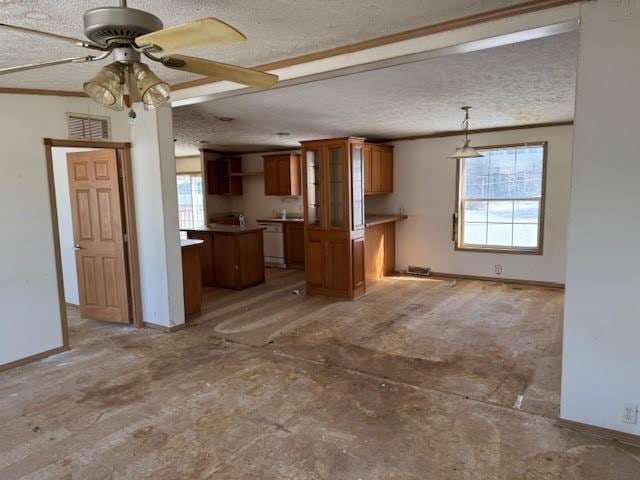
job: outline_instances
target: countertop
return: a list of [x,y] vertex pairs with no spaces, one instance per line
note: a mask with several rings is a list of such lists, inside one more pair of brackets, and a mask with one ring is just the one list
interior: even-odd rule
[[182,231],[191,232],[196,232],[207,233],[205,232],[216,233],[240,234],[256,232],[265,230],[265,227],[260,226],[256,227],[241,227],[237,225],[228,225],[220,224],[212,228],[206,227],[195,228],[187,229],[181,229]]
[[295,217],[293,218],[288,218],[284,219],[280,218],[260,219],[256,222],[263,223],[283,223],[290,222],[301,223],[305,220],[301,217]]
[[186,248],[202,244],[204,242],[203,240],[195,239],[181,239],[181,248]]
[[365,227],[368,227],[381,224],[407,219],[409,216],[402,214],[375,215],[371,214],[369,215],[365,215]]

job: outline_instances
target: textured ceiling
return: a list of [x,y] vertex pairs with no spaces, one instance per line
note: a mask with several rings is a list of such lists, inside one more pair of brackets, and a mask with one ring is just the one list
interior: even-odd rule
[[[220,99],[196,105],[173,108],[177,155],[195,154],[203,139],[212,147],[227,150],[250,150],[299,145],[298,140],[354,135],[375,139],[405,136],[458,129],[463,118],[459,106],[473,105],[471,128],[487,128],[569,120],[573,118],[578,41],[578,34],[574,32],[477,52],[432,59],[420,62],[279,89]],[[218,117],[233,117],[233,122],[221,122]],[[288,137],[277,136],[282,131],[291,133]]]
[[[146,10],[160,17],[167,27],[207,16],[215,16],[236,27],[248,36],[249,40],[241,44],[193,50],[188,53],[220,61],[246,66],[253,66],[355,42],[523,2],[523,0],[242,0],[129,0],[129,7]],[[82,14],[88,9],[108,5],[118,5],[118,0],[0,0],[0,22],[18,25],[83,38]],[[0,29],[0,68],[82,55],[92,52],[63,42]],[[90,77],[106,62],[98,64],[65,65],[0,77],[0,87],[10,87],[70,90],[80,91],[84,80]],[[192,75],[170,70],[157,64],[154,68],[165,79],[173,83],[198,78]]]

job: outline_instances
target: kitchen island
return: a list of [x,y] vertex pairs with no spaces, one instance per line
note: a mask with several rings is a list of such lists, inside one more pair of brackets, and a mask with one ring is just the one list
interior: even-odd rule
[[189,239],[198,239],[204,241],[201,250],[202,282],[204,286],[236,289],[243,289],[265,282],[263,243],[263,233],[264,227],[241,227],[237,225],[217,225],[211,228],[207,227],[181,230],[186,232]]

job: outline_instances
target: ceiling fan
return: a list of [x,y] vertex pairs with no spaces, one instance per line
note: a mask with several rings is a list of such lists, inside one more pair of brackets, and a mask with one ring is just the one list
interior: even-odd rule
[[168,68],[203,75],[215,80],[226,80],[261,89],[270,88],[278,81],[278,76],[260,71],[179,54],[184,49],[214,44],[238,42],[247,40],[243,34],[231,26],[213,17],[206,18],[187,24],[166,28],[158,17],[148,12],[128,7],[126,0],[120,0],[120,6],[102,7],[89,10],[84,15],[84,33],[88,41],[33,29],[0,23],[0,27],[73,43],[78,46],[102,52],[96,55],[88,55],[0,69],[0,75],[70,63],[85,63],[103,60],[112,55],[115,61],[103,67],[95,77],[85,82],[83,87],[86,94],[99,104],[115,110],[121,110],[136,102],[142,102],[146,108],[155,108],[167,102],[170,94],[170,85],[157,77],[141,59],[142,55]]

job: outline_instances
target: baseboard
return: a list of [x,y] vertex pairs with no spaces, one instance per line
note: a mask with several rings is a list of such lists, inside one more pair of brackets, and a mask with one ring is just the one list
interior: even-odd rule
[[28,364],[48,357],[57,354],[67,351],[70,349],[68,346],[62,346],[27,357],[8,363],[0,365],[0,372]]
[[573,421],[560,418],[556,421],[556,426],[572,430],[591,434],[597,436],[617,441],[638,447],[640,447],[640,435],[631,434],[614,430]]
[[78,309],[80,308],[79,305],[67,302],[65,303],[66,307],[74,309]]
[[186,323],[169,327],[149,322],[143,322],[144,327],[148,328],[162,331],[166,333],[172,333],[180,330],[186,328]]
[[[513,284],[546,287],[551,288],[564,289],[565,285],[561,283],[516,279],[507,278],[489,277],[469,275],[438,272],[433,272],[427,277],[453,278],[458,279],[479,280]],[[421,278],[425,278],[424,276],[420,276]]]

